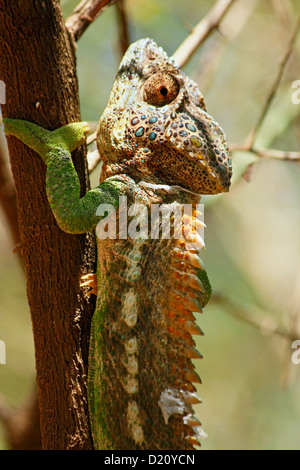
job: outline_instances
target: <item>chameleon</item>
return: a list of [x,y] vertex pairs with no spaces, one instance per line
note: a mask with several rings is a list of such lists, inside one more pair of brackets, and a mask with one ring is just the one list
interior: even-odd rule
[[[198,206],[202,195],[227,192],[230,186],[232,164],[224,132],[218,123],[207,113],[203,97],[198,87],[152,39],[146,38],[132,44],[123,57],[115,79],[108,103],[99,121],[97,131],[97,146],[103,163],[99,184],[80,198],[80,183],[72,161],[71,152],[84,142],[89,131],[87,122],[71,123],[51,132],[27,121],[4,118],[5,132],[17,137],[39,154],[47,166],[46,187],[49,203],[58,224],[62,230],[74,234],[97,230],[97,272],[82,276],[81,287],[98,296],[92,319],[89,349],[88,396],[91,430],[95,449],[122,450],[190,450],[199,445],[203,431],[192,406],[202,402],[196,393],[196,384],[202,382],[191,360],[202,357],[195,347],[194,335],[204,335],[195,319],[209,301],[211,287],[199,253],[205,246],[198,229],[203,227]],[[151,218],[152,207],[165,208],[173,237],[162,236],[162,217]],[[149,224],[155,218],[155,230],[149,234]],[[175,223],[178,214],[182,225],[179,230]],[[109,237],[108,227],[115,230],[115,237]],[[124,210],[129,222],[129,226],[124,226]],[[135,236],[128,237],[130,225]],[[190,206],[188,215],[182,210]]]

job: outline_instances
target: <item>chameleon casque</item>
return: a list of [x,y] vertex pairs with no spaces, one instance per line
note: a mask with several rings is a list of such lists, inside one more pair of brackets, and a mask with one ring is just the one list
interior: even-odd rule
[[[116,210],[118,226],[116,239],[107,238],[98,240],[98,260],[97,275],[85,275],[83,285],[89,285],[97,296],[97,303],[92,322],[90,341],[88,391],[90,416],[94,446],[98,449],[167,449],[188,450],[199,444],[202,430],[191,406],[200,402],[194,384],[201,382],[190,359],[202,357],[196,349],[192,334],[203,334],[196,323],[194,314],[201,313],[210,296],[211,288],[198,252],[205,246],[197,230],[201,225],[196,205],[200,200],[199,194],[213,194],[229,191],[232,167],[224,132],[212,117],[207,114],[203,98],[196,84],[184,74],[172,59],[150,39],[142,39],[130,46],[120,65],[107,106],[99,122],[97,136],[98,149],[103,161],[100,184],[80,198],[80,185],[71,157],[71,151],[84,142],[88,127],[86,123],[73,123],[51,132],[25,121],[4,119],[6,133],[15,135],[39,154],[47,165],[46,187],[51,208],[61,229],[67,232],[76,234],[94,230],[104,217],[98,210],[101,204],[111,204]],[[165,204],[171,215],[174,209],[190,203],[193,213],[182,216],[183,225],[191,237],[120,238],[121,216],[119,204],[121,196],[126,197],[128,208],[138,204],[147,209],[138,219],[144,223],[150,222],[150,206]]]

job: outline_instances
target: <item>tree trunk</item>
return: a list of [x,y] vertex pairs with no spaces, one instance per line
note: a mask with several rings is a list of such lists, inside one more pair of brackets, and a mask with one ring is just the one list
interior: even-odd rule
[[[31,312],[34,340],[42,441],[44,449],[88,449],[92,447],[88,416],[86,388],[86,369],[90,320],[94,306],[90,300],[85,299],[79,287],[79,279],[83,271],[91,271],[95,255],[95,245],[93,235],[76,236],[66,234],[59,229],[50,210],[45,191],[45,166],[37,155],[14,138],[8,139],[12,170],[16,186],[18,205],[21,247],[27,277],[27,294]],[[0,0],[0,79],[6,83],[6,105],[2,106],[4,116],[32,121],[48,129],[52,130],[70,122],[80,121],[80,113],[74,47],[66,31],[58,0],[22,0],[16,1]],[[82,194],[89,187],[85,158],[85,148],[74,151],[74,162],[82,183]]]

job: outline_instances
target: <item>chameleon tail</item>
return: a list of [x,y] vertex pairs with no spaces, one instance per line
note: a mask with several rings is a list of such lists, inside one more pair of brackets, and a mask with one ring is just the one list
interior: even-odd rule
[[15,119],[4,118],[3,120],[5,133],[16,137],[39,154],[46,163],[48,162],[48,156],[55,148],[64,149],[70,152],[72,151],[84,142],[89,129],[88,124],[84,122],[78,123],[72,123],[64,126],[54,131],[47,130],[33,123],[27,121]]

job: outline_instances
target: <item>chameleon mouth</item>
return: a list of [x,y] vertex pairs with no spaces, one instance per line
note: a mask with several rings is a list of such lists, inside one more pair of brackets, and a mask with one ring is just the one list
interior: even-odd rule
[[175,194],[181,191],[197,196],[199,196],[199,193],[197,193],[188,189],[178,185],[158,184],[149,183],[145,181],[141,180],[138,184],[143,187],[147,187],[154,190],[164,190],[168,192],[170,194]]

